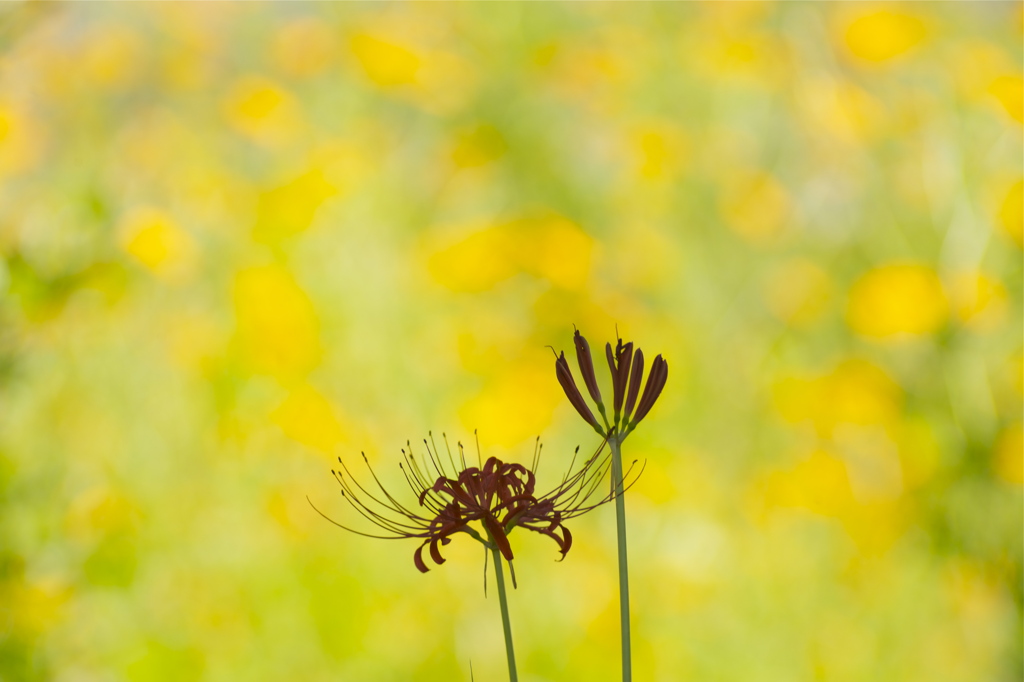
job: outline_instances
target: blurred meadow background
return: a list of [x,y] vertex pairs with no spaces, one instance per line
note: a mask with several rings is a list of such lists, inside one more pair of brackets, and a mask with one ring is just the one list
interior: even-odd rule
[[[470,443],[476,428],[485,454],[528,463],[537,434],[545,441],[540,487],[553,487],[576,445],[590,451],[596,438],[560,394],[548,345],[570,351],[573,323],[599,347],[616,332],[670,361],[666,393],[623,450],[647,465],[628,497],[637,680],[998,682],[1022,679],[1022,609],[1022,8],[1021,3],[796,3],[560,4],[3,4],[0,21],[0,680],[469,680],[502,680],[506,674],[497,599],[483,594],[482,551],[465,537],[446,548],[447,563],[422,576],[411,562],[416,541],[382,542],[349,535],[316,516],[305,497],[339,521],[357,523],[328,473],[338,455],[358,464],[360,450],[397,487],[399,448],[432,432]],[[513,534],[519,588],[510,598],[523,680],[618,680],[618,635],[613,510],[608,506],[569,525],[577,541],[563,564],[548,538]]]

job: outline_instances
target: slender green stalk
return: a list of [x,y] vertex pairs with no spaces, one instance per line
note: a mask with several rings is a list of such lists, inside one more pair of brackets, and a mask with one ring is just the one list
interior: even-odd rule
[[618,552],[620,610],[622,661],[622,681],[628,682],[632,681],[631,666],[631,641],[629,595],[627,544],[626,533],[625,498],[623,491],[623,473],[620,436],[616,434],[608,439],[612,455],[612,479],[617,495],[615,502]]
[[510,682],[518,682],[508,608],[503,568],[502,563],[503,559],[496,547],[492,547],[491,551],[493,556],[502,620],[509,673]]

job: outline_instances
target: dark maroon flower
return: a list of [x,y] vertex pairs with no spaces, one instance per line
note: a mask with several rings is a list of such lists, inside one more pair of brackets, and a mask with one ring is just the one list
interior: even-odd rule
[[424,440],[427,456],[417,458],[410,447],[403,451],[403,461],[400,466],[407,483],[418,500],[418,508],[404,505],[388,492],[370,467],[364,453],[363,458],[379,492],[369,490],[357,481],[340,457],[341,470],[331,470],[341,487],[342,496],[359,514],[387,533],[382,535],[362,532],[325,517],[334,524],[356,534],[383,539],[417,538],[422,540],[413,557],[417,570],[428,572],[422,550],[427,549],[432,561],[439,565],[446,562],[440,551],[459,532],[465,533],[489,547],[496,548],[508,562],[514,558],[508,536],[515,528],[520,527],[545,535],[555,541],[563,558],[572,546],[572,536],[564,522],[611,501],[632,484],[610,486],[611,492],[594,501],[590,500],[611,467],[604,444],[574,472],[576,455],[560,485],[543,495],[536,494],[536,472],[541,450],[538,438],[532,467],[489,458],[479,466],[467,467],[462,444],[458,444],[459,469],[449,447],[447,463],[432,441]]
[[606,344],[606,356],[612,380],[613,409],[612,422],[608,419],[597,382],[589,344],[577,329],[574,336],[578,362],[588,390],[602,417],[603,424],[598,421],[577,387],[563,353],[556,356],[556,375],[561,386],[577,412],[602,435],[609,438],[618,435],[620,441],[633,430],[651,409],[664,388],[668,374],[667,363],[660,354],[654,359],[642,396],[639,391],[643,380],[644,354],[638,347],[635,351],[632,342],[623,343],[622,338],[618,339],[614,351],[610,343]]

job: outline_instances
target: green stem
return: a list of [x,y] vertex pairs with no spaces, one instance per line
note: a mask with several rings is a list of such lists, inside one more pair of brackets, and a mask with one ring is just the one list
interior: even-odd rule
[[612,479],[617,495],[615,500],[618,556],[622,665],[622,681],[628,682],[632,681],[631,666],[631,645],[627,546],[626,533],[625,499],[623,488],[623,473],[620,436],[617,434],[608,439],[612,455]]
[[504,577],[502,563],[503,559],[496,547],[491,547],[493,557],[501,612],[510,682],[517,682],[518,679],[515,660]]

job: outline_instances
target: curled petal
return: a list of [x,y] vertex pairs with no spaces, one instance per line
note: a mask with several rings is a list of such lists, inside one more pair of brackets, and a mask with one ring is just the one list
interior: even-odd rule
[[630,365],[633,353],[633,343],[629,342],[623,345],[622,341],[620,338],[617,343],[616,354],[616,365],[613,371],[614,399],[614,406],[615,414],[619,415],[621,410],[626,391],[629,375]]
[[422,551],[426,544],[419,546],[416,550],[414,554],[414,563],[416,567],[421,573],[425,573],[429,571],[429,569],[424,562],[422,558]]
[[431,557],[437,565],[441,565],[446,561],[440,553],[438,546],[439,543],[446,545],[452,541],[446,537],[435,537],[430,543],[429,549]]
[[563,352],[556,361],[556,376],[566,395],[570,402],[580,415],[597,430],[603,434],[599,423],[593,414],[576,385]]

